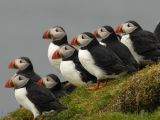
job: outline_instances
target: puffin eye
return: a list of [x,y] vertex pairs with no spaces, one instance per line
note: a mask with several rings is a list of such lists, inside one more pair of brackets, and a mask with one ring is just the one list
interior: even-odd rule
[[129,22],[127,26],[130,27],[130,26]]
[[18,62],[23,63],[23,61],[21,60]]
[[55,31],[58,32],[59,32],[57,28]]
[[67,50],[67,47],[64,47],[65,50]]
[[46,77],[46,81],[49,81],[48,77],[47,79]]
[[20,78],[19,76],[19,80],[22,80],[21,76]]
[[85,39],[83,35],[82,34],[82,39]]
[[100,29],[101,32],[103,32],[103,29]]

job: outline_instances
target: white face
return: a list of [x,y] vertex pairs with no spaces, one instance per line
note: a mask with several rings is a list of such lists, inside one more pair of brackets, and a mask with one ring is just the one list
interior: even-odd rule
[[14,75],[13,77],[12,75],[11,81],[13,85],[14,83],[14,87],[17,88],[24,87],[22,86],[26,85],[29,80],[29,78],[24,77],[26,76],[20,75]]
[[63,28],[57,27],[53,27],[55,28],[51,28],[50,27],[49,32],[53,40],[59,40],[63,38],[66,34],[62,29]]
[[124,31],[127,35],[128,34],[132,32],[138,28],[131,23],[124,23],[123,25],[122,23],[122,27],[123,33]]
[[27,68],[30,64],[31,63],[29,63],[23,59],[15,59],[15,64],[18,68],[19,70],[23,70]]
[[101,27],[97,29],[97,33],[100,38],[101,39],[97,39],[101,41],[102,39],[106,39],[111,33],[104,28],[105,27]]
[[43,84],[44,84],[46,88],[52,88],[58,84],[56,81],[49,76],[44,77],[42,78]]
[[93,39],[94,38],[91,38],[85,34],[80,34],[79,36],[78,34],[77,40],[81,47],[87,46]]
[[68,45],[65,45],[61,47],[59,51],[60,54],[65,58],[69,57],[74,53],[75,49]]

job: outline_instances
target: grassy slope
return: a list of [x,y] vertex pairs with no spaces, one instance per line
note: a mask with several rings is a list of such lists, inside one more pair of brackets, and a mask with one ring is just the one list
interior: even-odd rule
[[[125,76],[116,80],[112,81],[109,82],[107,87],[102,88],[96,91],[86,91],[84,88],[84,87],[79,88],[74,92],[72,94],[61,99],[61,102],[68,107],[68,110],[66,110],[60,113],[56,116],[54,116],[46,117],[45,120],[160,120],[160,109],[157,110],[153,113],[145,113],[140,115],[136,114],[125,114],[118,112],[110,112],[106,111],[106,108],[113,99],[116,94],[117,94],[119,90],[123,89],[122,87],[124,83],[125,83],[129,80],[131,80],[134,75],[130,76]],[[18,109],[18,110],[1,119],[0,120],[23,120],[28,120],[32,119],[32,114],[29,112],[23,109]],[[137,74],[140,74],[147,71],[152,69],[159,68],[160,66],[160,65],[153,65],[153,66],[142,71]]]

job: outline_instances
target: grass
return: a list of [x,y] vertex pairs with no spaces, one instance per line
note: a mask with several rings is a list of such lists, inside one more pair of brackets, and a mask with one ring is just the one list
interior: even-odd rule
[[[115,80],[110,81],[107,86],[98,90],[94,91],[86,91],[83,86],[79,88],[71,94],[63,98],[59,101],[68,107],[68,109],[62,112],[55,116],[49,115],[51,116],[45,117],[45,120],[160,120],[160,109],[157,109],[151,113],[144,112],[139,114],[136,112],[132,113],[112,112],[112,107],[114,104],[116,98],[117,100],[117,96],[119,96],[121,92],[119,91],[123,91],[125,85],[130,83],[128,82],[133,80],[133,78],[138,78],[135,76],[142,76],[141,80],[145,80],[146,78],[143,79],[144,74],[150,71],[154,70],[154,72],[159,71],[160,71],[160,64],[158,65],[154,65],[143,70],[131,76],[127,75]],[[22,108],[10,113],[5,117],[0,119],[1,120],[29,120],[33,119],[31,113],[26,110]],[[155,78],[151,74],[151,78]]]

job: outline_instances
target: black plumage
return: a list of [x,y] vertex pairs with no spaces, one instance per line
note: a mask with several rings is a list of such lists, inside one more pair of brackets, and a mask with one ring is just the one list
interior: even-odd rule
[[47,89],[43,87],[38,85],[34,82],[32,81],[34,80],[30,80],[24,87],[26,87],[27,92],[27,96],[31,102],[35,105],[39,112],[51,111],[51,110],[60,111],[66,109],[66,107],[60,103],[58,101],[54,95],[55,94],[53,94]]
[[82,51],[83,49],[87,49],[90,53],[92,56],[94,60],[96,65],[106,72],[107,75],[117,75],[128,70],[126,68],[123,64],[123,63],[119,57],[109,48],[103,47],[105,46],[100,45],[96,38],[94,38],[94,37],[91,33],[85,32],[86,33],[82,33],[88,35],[90,37],[94,39],[86,46],[85,47],[81,47]]
[[135,72],[137,67],[138,67],[138,64],[132,55],[127,46],[126,46],[119,41],[116,34],[115,33],[112,27],[108,26],[103,26],[110,34],[109,36],[104,39],[103,39],[100,41],[106,44],[106,47],[110,48],[123,62],[126,67],[127,67],[129,72]]

